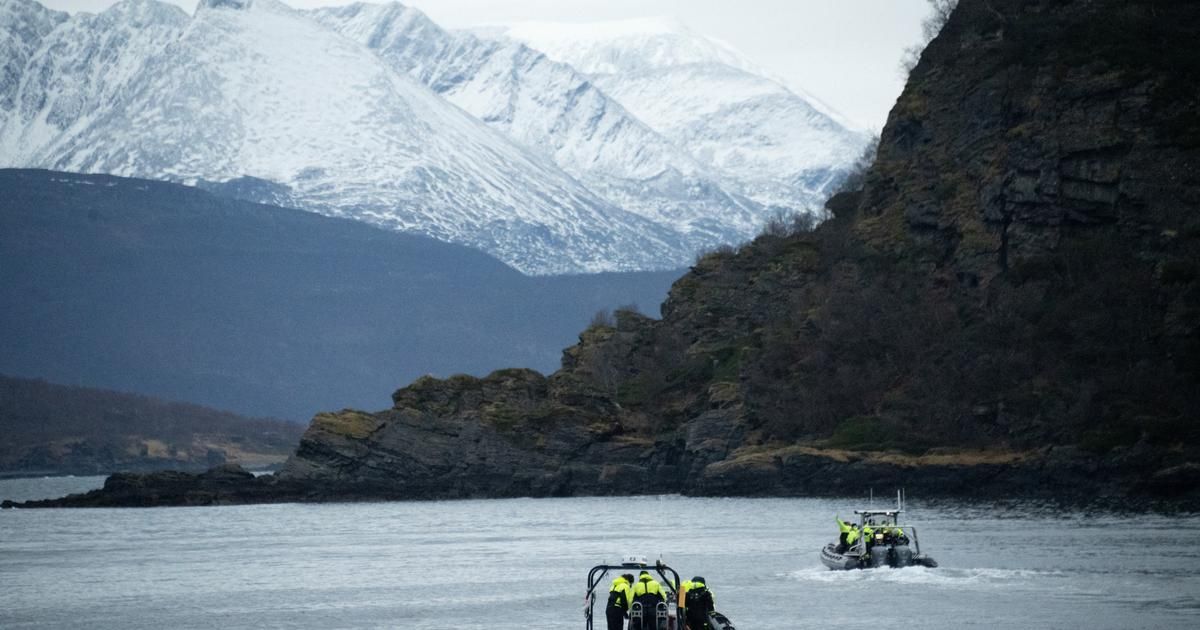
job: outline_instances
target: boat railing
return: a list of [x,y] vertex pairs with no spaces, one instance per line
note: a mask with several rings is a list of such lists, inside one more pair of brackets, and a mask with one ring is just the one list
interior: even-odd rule
[[612,565],[604,564],[593,567],[588,576],[588,588],[585,597],[585,614],[587,630],[593,630],[593,618],[596,599],[596,589],[610,570],[622,571],[645,570],[652,570],[662,578],[661,584],[669,593],[671,602],[677,599],[681,583],[680,575],[674,569],[664,564],[659,560],[652,565],[644,564],[625,563]]

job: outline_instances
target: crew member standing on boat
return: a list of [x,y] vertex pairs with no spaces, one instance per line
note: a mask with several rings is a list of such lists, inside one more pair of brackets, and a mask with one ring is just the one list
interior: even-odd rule
[[845,541],[846,549],[839,548],[838,553],[844,553],[855,545],[860,536],[860,531],[858,528],[857,524],[851,524],[849,530],[846,534]]
[[632,584],[635,577],[631,574],[624,574],[614,579],[609,592],[606,614],[608,630],[623,630],[624,620],[627,615],[632,602]]
[[852,524],[847,523],[841,520],[839,516],[835,516],[835,519],[839,527],[840,534],[839,539],[839,545],[837,549],[837,553],[844,553],[852,543],[849,540],[850,533],[853,528]]
[[710,625],[708,621],[710,613],[715,609],[715,601],[713,595],[706,585],[704,578],[700,576],[696,576],[689,581],[685,597],[686,615],[686,622],[688,630],[710,630]]
[[863,545],[863,556],[865,557],[870,555],[870,549],[874,541],[875,528],[868,524],[864,524],[861,530]]
[[630,630],[655,630],[657,605],[665,602],[665,595],[661,586],[647,571],[642,571],[639,575],[637,583],[632,588],[632,601],[640,604],[642,611],[641,627],[636,628],[631,624]]

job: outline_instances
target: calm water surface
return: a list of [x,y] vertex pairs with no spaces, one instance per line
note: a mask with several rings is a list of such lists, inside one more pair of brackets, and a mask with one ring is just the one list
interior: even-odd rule
[[[741,630],[886,627],[937,628],[1200,628],[1200,515],[1124,514],[1060,511],[1029,503],[1006,507],[910,502],[909,522],[918,526],[924,551],[938,559],[942,568],[832,572],[820,565],[816,551],[835,534],[834,513],[848,516],[861,500],[699,499],[670,497],[599,498],[193,508],[0,511],[0,628],[361,628],[490,629],[583,628],[582,599],[589,567],[631,552],[662,559],[687,576],[704,575],[717,596],[717,605]],[[33,498],[99,485],[99,478],[0,481],[0,498]]]

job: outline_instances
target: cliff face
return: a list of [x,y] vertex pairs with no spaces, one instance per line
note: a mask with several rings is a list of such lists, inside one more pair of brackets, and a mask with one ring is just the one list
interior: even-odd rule
[[1194,482],[1200,399],[1200,103],[1200,62],[1192,52],[1200,16],[1196,5],[1110,1],[965,0],[928,48],[892,112],[863,190],[831,199],[834,218],[813,231],[778,229],[739,249],[709,254],[674,285],[659,322],[623,311],[612,326],[592,326],[564,354],[562,369],[549,377],[521,371],[500,371],[486,378],[423,379],[395,393],[393,409],[377,414],[345,412],[317,417],[282,477],[378,485],[412,496],[442,496],[670,491],[746,494],[858,491],[867,485],[909,484],[934,492],[1188,492]]
[[697,494],[823,494],[902,486],[928,494],[1193,494],[1200,485],[1197,420],[1200,402],[1200,58],[1194,54],[1200,5],[1114,0],[964,0],[924,54],[890,116],[863,190],[830,199],[833,218],[814,230],[777,228],[738,249],[708,254],[673,286],[660,321],[621,311],[612,324],[591,326],[563,356],[562,369],[548,377],[525,371],[499,371],[486,378],[422,379],[394,393],[394,408],[376,414],[348,411],[318,416],[274,483],[307,488],[309,498],[534,495],[676,491]]

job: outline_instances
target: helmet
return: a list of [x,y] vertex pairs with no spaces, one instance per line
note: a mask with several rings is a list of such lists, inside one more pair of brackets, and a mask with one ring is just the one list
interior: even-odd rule
[[693,583],[694,582],[699,582],[703,583],[707,581],[703,577],[699,576],[696,576],[692,578]]
[[621,577],[631,584],[635,581],[635,577],[631,574],[627,573],[626,574],[622,574]]

